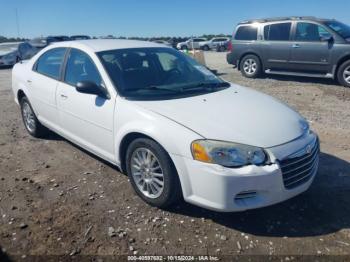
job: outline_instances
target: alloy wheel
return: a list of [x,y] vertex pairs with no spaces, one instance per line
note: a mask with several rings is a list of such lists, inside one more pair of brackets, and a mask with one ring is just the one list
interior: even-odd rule
[[34,132],[36,127],[35,121],[35,117],[33,112],[30,106],[27,102],[24,102],[22,106],[22,110],[24,122],[26,126],[26,127],[30,132]]
[[256,72],[257,68],[257,64],[255,60],[253,59],[248,59],[244,61],[243,68],[246,74],[251,75],[252,75]]
[[349,66],[344,70],[343,75],[343,77],[345,81],[349,84],[350,84],[350,66]]
[[131,171],[132,177],[137,187],[143,195],[149,198],[158,198],[162,194],[164,187],[164,176],[162,168],[158,159],[152,152],[152,151],[146,148],[137,148],[133,153],[131,157]]

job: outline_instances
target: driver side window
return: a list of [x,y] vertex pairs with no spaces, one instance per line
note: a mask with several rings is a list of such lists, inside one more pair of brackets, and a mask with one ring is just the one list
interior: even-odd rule
[[311,23],[299,22],[297,25],[295,39],[298,41],[308,41],[306,42],[313,41],[320,41],[324,37],[331,37],[331,34],[323,27],[319,25]]
[[65,76],[64,81],[68,84],[74,86],[81,81],[90,81],[98,85],[102,85],[102,79],[95,65],[89,56],[85,53],[76,49],[71,49],[67,60]]
[[166,52],[162,53],[159,53],[158,56],[159,61],[164,71],[168,71],[172,69],[176,68],[176,62],[177,58],[174,56],[168,53],[164,53]]

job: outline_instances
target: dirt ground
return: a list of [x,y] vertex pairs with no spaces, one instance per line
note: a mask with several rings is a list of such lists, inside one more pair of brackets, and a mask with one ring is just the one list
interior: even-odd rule
[[0,70],[0,260],[6,256],[14,260],[32,255],[63,255],[67,257],[83,255],[118,255],[122,254],[193,255],[283,255],[287,261],[298,255],[348,255],[350,260],[350,90],[340,86],[330,80],[270,76],[255,80],[245,79],[225,61],[225,53],[208,52],[205,57],[211,69],[217,69],[221,77],[232,82],[259,90],[282,100],[297,110],[309,120],[313,129],[319,134],[321,142],[321,158],[319,172],[312,187],[305,193],[284,203],[270,207],[241,213],[220,213],[208,211],[182,202],[169,210],[161,210],[148,206],[135,195],[126,176],[119,173],[117,169],[53,134],[44,140],[34,139],[27,134],[22,123],[19,110],[13,100],[10,69]]

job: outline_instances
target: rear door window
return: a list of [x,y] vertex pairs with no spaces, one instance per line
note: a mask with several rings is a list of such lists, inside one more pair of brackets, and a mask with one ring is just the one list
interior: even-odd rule
[[286,41],[290,40],[291,25],[290,21],[289,23],[282,23],[267,25],[264,28],[264,39],[270,41]]
[[36,62],[35,71],[39,73],[58,80],[60,77],[60,72],[61,68],[64,58],[66,52],[66,48],[57,48],[49,50],[42,55],[40,57]]
[[235,35],[235,39],[237,40],[241,40],[252,41],[257,40],[257,27],[253,26],[240,26],[237,30]]

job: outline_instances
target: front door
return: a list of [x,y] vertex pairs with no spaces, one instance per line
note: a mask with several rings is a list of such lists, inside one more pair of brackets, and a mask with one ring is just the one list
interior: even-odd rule
[[290,63],[295,70],[300,71],[313,72],[317,72],[322,73],[331,72],[332,68],[330,63],[331,59],[331,54],[333,46],[333,42],[328,40],[332,39],[332,35],[322,26],[314,23],[308,22],[298,22],[296,26],[293,43],[292,44],[291,56]]
[[107,99],[96,95],[81,93],[77,91],[75,87],[78,82],[83,81],[90,81],[102,86],[105,85],[93,61],[88,54],[76,49],[71,49],[67,59],[64,78],[64,82],[58,84],[57,99],[60,120],[60,124],[65,134],[70,137],[73,141],[100,156],[108,159],[114,161],[113,123],[115,99]]

